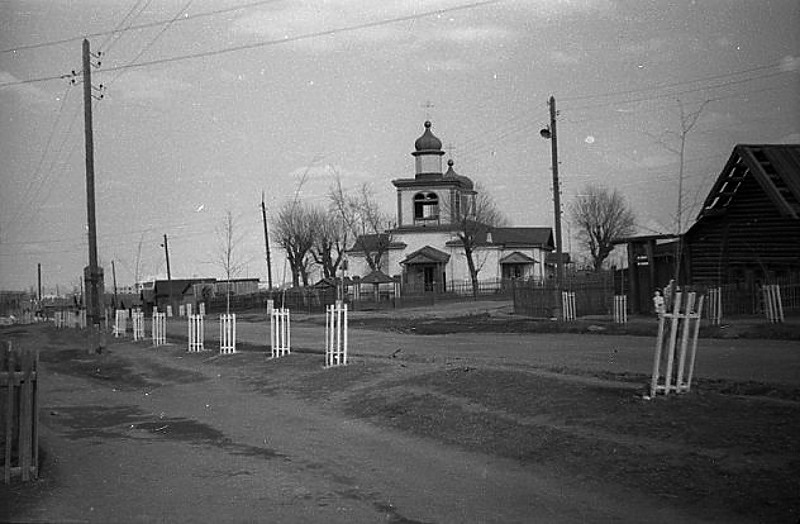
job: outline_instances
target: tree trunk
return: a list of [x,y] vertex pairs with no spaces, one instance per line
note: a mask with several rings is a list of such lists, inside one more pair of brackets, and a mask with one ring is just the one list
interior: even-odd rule
[[471,249],[467,249],[465,245],[465,254],[467,262],[471,280],[472,286],[472,290],[473,298],[477,299],[478,295],[479,286],[478,279],[478,270],[476,269],[473,257],[473,253]]

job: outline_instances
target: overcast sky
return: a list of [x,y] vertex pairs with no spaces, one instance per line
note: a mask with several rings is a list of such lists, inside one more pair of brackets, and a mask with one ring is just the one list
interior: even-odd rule
[[[698,1],[592,0],[421,1],[329,0],[33,0],[0,2],[0,289],[26,289],[36,284],[36,264],[41,262],[45,287],[77,285],[87,254],[82,88],[58,76],[81,70],[81,36],[88,36],[93,50],[103,53],[91,80],[106,86],[103,99],[94,103],[98,245],[108,287],[114,259],[119,284],[133,284],[137,263],[140,276],[167,277],[161,240],[168,234],[172,278],[224,275],[212,261],[219,250],[215,228],[229,208],[237,218],[246,276],[266,278],[260,204],[263,190],[271,216],[299,190],[299,197],[320,204],[336,173],[349,188],[368,181],[388,212],[394,213],[394,178],[413,176],[413,145],[428,118],[454,161],[456,171],[487,187],[514,225],[553,226],[550,143],[538,135],[549,119],[547,97],[556,96],[561,182],[565,206],[590,181],[621,190],[635,210],[642,233],[674,232],[679,168],[676,134],[681,130],[681,106],[686,117],[703,108],[687,139],[683,203],[685,216],[692,217],[736,143],[800,143],[800,3],[796,0],[706,0]],[[274,277],[280,284],[286,273],[282,257],[274,256]],[[565,249],[577,250],[570,229],[565,226]]]

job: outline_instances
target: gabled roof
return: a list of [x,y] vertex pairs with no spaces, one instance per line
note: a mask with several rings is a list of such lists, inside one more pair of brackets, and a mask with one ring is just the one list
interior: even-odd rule
[[530,245],[554,248],[554,245],[552,233],[552,229],[548,227],[502,227],[492,229],[492,243],[497,244],[501,244],[507,247],[512,246],[525,246]]
[[161,280],[156,280],[154,284],[154,295],[157,297],[167,297],[171,296],[177,298],[182,296],[195,284],[213,283],[217,280],[214,278],[196,278],[194,279],[183,279]]
[[[546,265],[556,265],[559,259],[557,253],[547,253],[545,256],[545,261]],[[568,264],[572,263],[570,254],[565,252],[566,253],[562,253],[562,260],[564,264]]]
[[395,283],[395,281],[392,277],[386,274],[379,270],[376,270],[371,272],[360,280],[361,283],[370,284]]
[[698,217],[698,222],[703,219],[723,212],[733,202],[742,183],[749,176],[754,177],[767,196],[781,215],[788,218],[800,219],[800,144],[778,145],[740,145],[736,145],[730,157],[704,202]]
[[518,251],[515,251],[505,256],[499,260],[499,264],[531,264],[536,263],[536,260]]
[[[494,245],[506,248],[523,247],[541,247],[545,249],[554,249],[554,242],[551,228],[547,227],[504,227],[490,228],[481,224],[476,234],[476,244],[480,246]],[[461,240],[456,239],[447,242],[447,246],[462,246]]]
[[401,242],[392,241],[390,235],[386,233],[381,233],[379,234],[374,234],[360,235],[353,244],[347,251],[350,252],[363,252],[367,251],[371,253],[377,251],[380,246],[388,246],[388,249],[404,249],[407,245]]
[[404,265],[413,264],[431,264],[446,263],[450,260],[450,255],[430,246],[424,246],[424,247],[408,255],[400,264]]

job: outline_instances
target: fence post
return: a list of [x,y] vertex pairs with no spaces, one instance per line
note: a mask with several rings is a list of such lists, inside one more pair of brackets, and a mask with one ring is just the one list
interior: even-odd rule
[[165,335],[166,329],[166,313],[160,313],[154,310],[152,320],[152,338],[154,347],[166,344],[166,339]]
[[722,318],[722,288],[719,287],[708,289],[709,304],[708,311],[709,320],[711,325],[720,325]]
[[564,321],[574,321],[576,317],[575,292],[566,291],[562,291],[562,316]]
[[199,352],[204,350],[204,317],[200,315],[189,315],[188,320],[188,338],[189,336],[188,349],[189,352]]
[[779,285],[765,285],[762,289],[762,293],[764,305],[764,311],[769,322],[774,323],[784,322],[784,315],[782,303],[782,299]]
[[337,303],[326,307],[326,325],[325,340],[326,344],[325,357],[325,367],[339,366],[347,364],[348,339],[348,326],[347,305],[337,301]]
[[628,320],[627,303],[627,295],[614,295],[614,323],[627,324]]
[[121,336],[125,336],[127,329],[127,310],[115,310],[115,323],[113,327],[114,338],[118,338]]
[[132,323],[133,337],[134,341],[138,341],[144,339],[144,313],[140,310],[134,310],[132,313]]
[[291,350],[290,317],[290,309],[280,308],[271,310],[271,322],[270,326],[271,332],[271,354],[272,358],[278,358],[290,354]]
[[[658,392],[667,395],[671,392],[682,393],[689,391],[693,377],[700,323],[705,296],[700,296],[695,308],[696,293],[676,291],[673,298],[672,312],[660,315],[658,332],[654,357],[650,391],[650,398],[654,398]],[[663,376],[663,385],[660,384],[661,378],[661,365],[666,351],[666,366]],[[665,322],[670,320],[670,334],[665,346]],[[680,333],[680,346],[677,345],[679,331]],[[677,370],[675,367],[677,357]]]
[[220,354],[232,354],[236,352],[236,315],[232,313],[230,314],[221,314],[219,318],[220,320]]

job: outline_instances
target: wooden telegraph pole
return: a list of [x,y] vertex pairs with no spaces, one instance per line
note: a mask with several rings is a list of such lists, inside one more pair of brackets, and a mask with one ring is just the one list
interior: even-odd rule
[[270,250],[268,230],[267,221],[266,210],[264,198],[264,193],[262,190],[262,198],[261,205],[264,233],[265,243],[266,257],[268,280],[268,286],[271,291],[273,284],[272,278],[271,259],[271,254]]
[[553,186],[554,218],[556,250],[557,261],[556,259],[555,315],[560,320],[562,317],[562,295],[564,276],[564,268],[562,238],[561,223],[561,208],[558,166],[557,127],[556,129],[557,119],[556,102],[554,96],[551,96],[548,102],[550,115],[550,123],[548,128],[541,131],[542,137],[551,140],[551,153]]
[[93,142],[92,95],[91,70],[92,66],[90,46],[88,39],[84,39],[82,48],[83,70],[84,115],[85,119],[85,154],[86,180],[89,264],[84,271],[84,278],[86,282],[88,314],[89,323],[94,326],[99,327],[103,314],[103,298],[104,291],[102,270],[98,265],[95,206],[95,196]]

